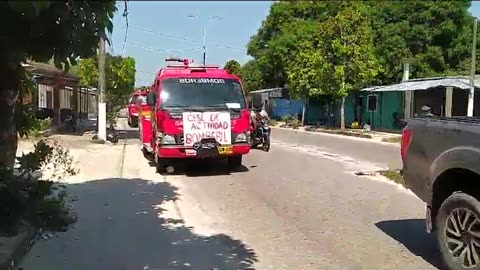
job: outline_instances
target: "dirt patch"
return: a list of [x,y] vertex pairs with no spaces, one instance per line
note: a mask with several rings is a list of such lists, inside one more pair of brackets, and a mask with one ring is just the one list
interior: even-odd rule
[[394,182],[402,185],[405,186],[405,183],[402,175],[401,174],[400,170],[388,170],[386,171],[382,171],[378,172],[383,176]]
[[396,136],[398,137],[394,137],[382,138],[382,142],[394,143],[398,143],[397,144],[401,142],[401,136]]

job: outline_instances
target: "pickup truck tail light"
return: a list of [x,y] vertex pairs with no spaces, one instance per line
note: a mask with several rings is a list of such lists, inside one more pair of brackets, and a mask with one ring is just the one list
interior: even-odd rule
[[407,127],[405,127],[402,132],[401,145],[401,156],[402,160],[404,160],[406,156],[408,149],[412,139],[412,131]]

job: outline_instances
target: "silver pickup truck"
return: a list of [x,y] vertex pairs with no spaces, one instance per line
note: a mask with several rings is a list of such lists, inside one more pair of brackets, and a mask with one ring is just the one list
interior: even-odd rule
[[403,175],[406,185],[420,198],[426,202],[426,231],[435,233],[443,259],[450,269],[480,269],[480,120],[473,118],[451,118],[419,117],[417,118],[409,119],[402,135],[401,155],[403,163]]

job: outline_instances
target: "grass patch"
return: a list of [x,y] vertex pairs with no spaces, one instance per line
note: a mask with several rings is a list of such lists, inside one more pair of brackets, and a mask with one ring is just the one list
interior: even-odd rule
[[395,143],[400,143],[401,141],[401,137],[399,136],[396,137],[382,138],[382,142]]
[[399,170],[388,170],[386,171],[380,171],[379,173],[383,176],[393,181],[394,182],[402,185],[405,186],[405,183],[401,174]]
[[94,136],[90,142],[96,144],[105,144],[106,142],[106,141],[102,139],[98,139],[100,138]]

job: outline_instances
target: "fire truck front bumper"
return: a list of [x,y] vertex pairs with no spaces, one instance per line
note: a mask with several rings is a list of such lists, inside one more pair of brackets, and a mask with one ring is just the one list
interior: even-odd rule
[[[163,145],[157,148],[157,153],[160,158],[203,158],[198,155],[197,149],[196,151],[192,146],[174,145]],[[218,156],[215,156],[219,158],[233,156],[244,155],[250,153],[250,145],[247,143],[243,143],[241,144],[235,144],[227,146],[220,146],[218,149]]]

